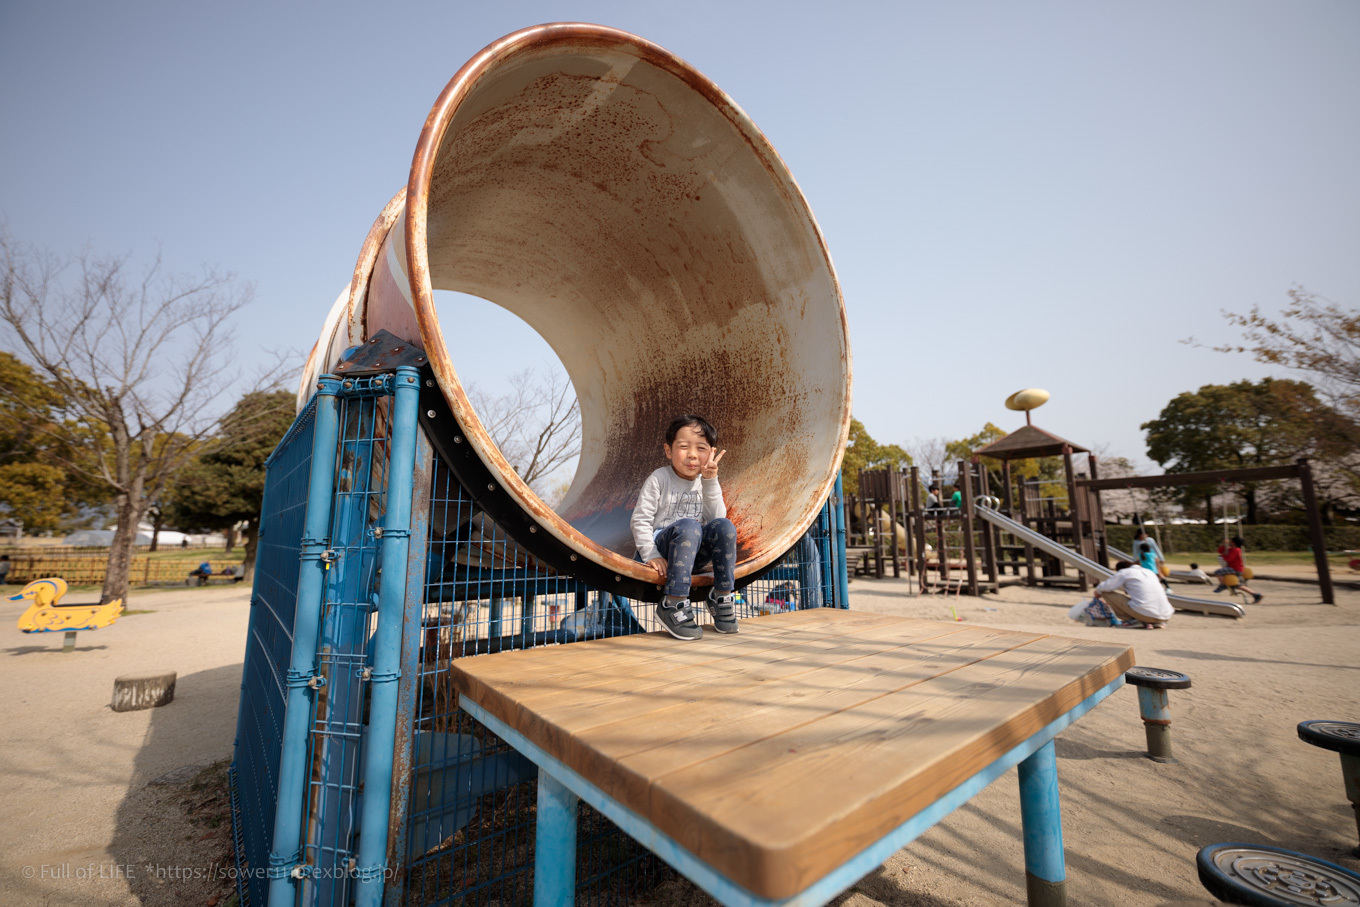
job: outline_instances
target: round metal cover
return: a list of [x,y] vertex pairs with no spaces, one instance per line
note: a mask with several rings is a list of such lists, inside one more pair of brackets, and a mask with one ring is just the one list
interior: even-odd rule
[[1268,907],[1279,905],[1327,905],[1333,907],[1360,905],[1360,877],[1339,866],[1304,855],[1272,847],[1234,843],[1205,846],[1196,856],[1200,881],[1211,894],[1227,903]]
[[1360,723],[1331,720],[1310,720],[1299,723],[1297,731],[1300,739],[1317,746],[1344,754],[1354,756],[1360,755]]
[[1191,679],[1185,674],[1171,670],[1139,666],[1135,666],[1125,672],[1125,681],[1133,685],[1163,689],[1184,689],[1191,687]]

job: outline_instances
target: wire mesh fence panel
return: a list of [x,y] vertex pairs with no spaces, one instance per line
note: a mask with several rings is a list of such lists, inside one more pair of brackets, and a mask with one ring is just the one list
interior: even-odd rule
[[[654,605],[600,592],[538,563],[484,513],[437,456],[432,477],[426,599],[421,620],[411,753],[411,783],[405,833],[407,860],[402,901],[410,905],[528,904],[532,900],[537,767],[459,709],[449,670],[451,660],[505,650],[657,630]],[[838,605],[838,561],[832,508],[826,506],[808,533],[772,569],[737,593],[738,617],[751,619],[792,610]],[[672,870],[601,815],[582,803],[578,829],[577,904],[585,905],[627,904],[660,883]]]
[[315,408],[313,402],[297,419],[268,461],[250,621],[248,627],[234,755],[230,773],[233,827],[241,903],[265,905],[268,880],[265,873],[271,848],[288,671],[292,646],[292,632],[304,514],[307,505]]
[[345,396],[340,403],[338,456],[317,664],[321,682],[317,691],[308,757],[309,783],[304,822],[304,861],[311,873],[301,889],[303,905],[348,905],[354,880],[360,768],[368,689],[366,673],[381,575],[380,540],[388,476],[390,401],[387,396]]

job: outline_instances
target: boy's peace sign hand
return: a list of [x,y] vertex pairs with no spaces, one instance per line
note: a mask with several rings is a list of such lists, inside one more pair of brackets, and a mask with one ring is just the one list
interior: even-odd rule
[[708,461],[701,469],[701,475],[705,478],[712,479],[717,477],[718,471],[718,465],[721,459],[725,454],[726,450],[718,451],[711,449]]

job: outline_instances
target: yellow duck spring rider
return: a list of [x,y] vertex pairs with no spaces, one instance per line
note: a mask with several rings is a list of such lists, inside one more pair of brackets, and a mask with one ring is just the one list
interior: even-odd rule
[[25,633],[65,632],[64,651],[74,651],[76,631],[99,629],[113,624],[124,610],[122,599],[115,599],[103,605],[77,604],[63,605],[59,603],[69,587],[59,576],[31,581],[18,594],[8,597],[11,602],[30,601],[29,608],[19,617],[18,628]]

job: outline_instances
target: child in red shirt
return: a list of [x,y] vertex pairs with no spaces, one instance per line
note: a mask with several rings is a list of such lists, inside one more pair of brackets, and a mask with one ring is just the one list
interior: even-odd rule
[[[1229,543],[1218,547],[1218,553],[1223,566],[1214,572],[1214,576],[1236,575],[1239,581],[1238,586],[1245,594],[1254,596],[1252,604],[1258,603],[1263,597],[1260,593],[1255,593],[1246,585],[1244,576],[1245,568],[1242,552],[1244,541],[1240,536],[1234,536]],[[1215,593],[1223,591],[1228,586],[1221,584],[1214,589]]]

